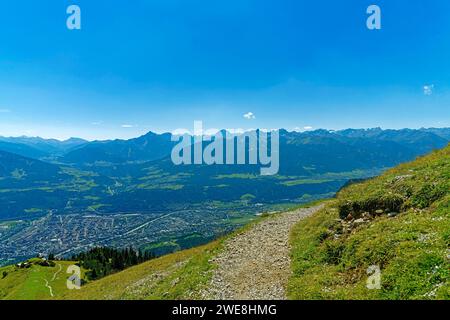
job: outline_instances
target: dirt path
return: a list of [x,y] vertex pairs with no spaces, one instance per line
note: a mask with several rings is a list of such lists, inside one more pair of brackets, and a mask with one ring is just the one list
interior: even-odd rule
[[50,287],[48,280],[46,279],[42,279],[45,281],[45,285],[49,290],[50,296],[53,297],[54,297],[53,290],[51,286]]
[[54,297],[53,289],[51,285],[50,286],[50,282],[52,282],[56,280],[57,275],[62,271],[62,266],[61,264],[57,264],[58,266],[58,270],[54,273],[52,278],[49,283],[49,281],[48,280],[44,278],[45,286],[46,287],[49,289],[49,293],[51,297]]
[[57,269],[59,270],[55,272],[51,281],[55,281],[58,274],[62,271],[62,267],[61,264],[57,264],[59,269]]
[[290,266],[290,259],[289,232],[293,225],[303,218],[312,214],[321,208],[321,206],[303,209],[292,212],[284,213],[257,224],[249,230],[226,241],[223,251],[212,261],[219,266],[214,271],[212,280],[207,290],[201,294],[206,299],[216,299],[223,300],[232,299],[245,300],[263,299],[267,300],[276,299],[286,299],[285,286],[291,273]]

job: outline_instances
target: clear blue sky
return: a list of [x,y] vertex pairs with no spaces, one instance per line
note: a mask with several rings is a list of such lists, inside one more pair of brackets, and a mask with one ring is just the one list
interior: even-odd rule
[[[380,126],[386,128],[450,126],[450,0],[347,0],[343,1],[303,0],[116,0],[112,1],[100,0],[16,0],[2,2],[0,12],[0,135],[38,135],[46,137],[66,138],[72,136],[94,139],[134,137],[150,130],[159,132],[192,127],[194,120],[203,120],[207,128],[322,128],[337,129],[350,127],[359,128]],[[66,27],[66,7],[71,4],[80,5],[82,12],[82,31],[69,31]],[[366,8],[371,4],[380,5],[382,12],[382,30],[372,32],[366,28]],[[243,117],[250,111],[255,117]]]

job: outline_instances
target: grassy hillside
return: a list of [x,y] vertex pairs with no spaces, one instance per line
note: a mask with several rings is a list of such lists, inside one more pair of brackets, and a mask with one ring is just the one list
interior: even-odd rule
[[[67,290],[66,281],[70,275],[66,273],[68,266],[74,262],[64,261],[55,261],[56,265],[52,267],[43,267],[37,264],[33,264],[28,268],[19,268],[15,266],[0,267],[0,300],[41,300],[58,299],[81,300],[142,299],[194,299],[199,297],[195,295],[209,279],[209,271],[213,267],[208,261],[220,247],[223,241],[216,241],[203,246],[170,254],[127,269],[123,271],[86,284],[79,290]],[[2,273],[6,272],[5,278]],[[37,259],[31,259],[32,262]]]
[[29,259],[30,268],[20,268],[16,266],[9,266],[0,268],[0,300],[39,300],[56,299],[62,296],[64,292],[68,290],[66,286],[67,279],[70,275],[66,273],[67,269],[74,262],[64,261],[57,261],[54,267],[45,267],[38,264],[42,259]]
[[[79,290],[67,290],[66,281],[70,275],[66,273],[68,266],[74,262],[64,261],[55,261],[56,265],[52,267],[43,267],[34,263],[28,268],[19,268],[15,266],[0,267],[0,300],[41,300],[58,299],[81,300],[152,299],[193,299],[198,298],[197,293],[209,281],[209,272],[213,266],[208,261],[221,246],[222,239],[193,249],[181,251],[158,258],[127,269],[123,271],[86,284]],[[31,263],[37,259],[30,259]],[[6,272],[5,278],[2,273]]]
[[73,291],[68,291],[61,297],[62,299],[89,300],[112,300],[171,299],[192,299],[199,298],[195,296],[201,287],[207,283],[208,277],[208,272],[211,267],[208,261],[220,245],[217,241],[210,244],[188,250],[181,251],[155,259],[87,284],[81,290]]
[[[362,183],[349,186],[340,192],[335,200],[330,201],[322,211],[296,225],[291,234],[293,274],[289,283],[288,293],[291,299],[450,299],[450,250],[450,146],[444,149],[390,170],[381,176]],[[379,266],[381,273],[381,288],[369,290],[366,286],[369,275],[366,270],[373,265]]]

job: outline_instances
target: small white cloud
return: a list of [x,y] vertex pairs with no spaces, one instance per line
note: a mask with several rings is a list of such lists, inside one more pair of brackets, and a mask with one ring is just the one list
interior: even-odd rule
[[307,131],[312,130],[313,130],[313,127],[311,126],[305,126],[303,129]]
[[254,114],[251,112],[249,112],[245,114],[244,113],[243,117],[249,120],[255,119],[256,118]]
[[124,128],[134,128],[135,126],[136,125],[126,124],[122,124],[121,127]]
[[203,134],[206,136],[214,136],[216,134],[221,130],[216,128],[211,128],[206,130],[205,130]]
[[191,135],[191,132],[187,129],[183,128],[179,128],[177,129],[176,129],[172,131],[172,135],[179,136],[184,135],[186,134]]
[[104,124],[103,123],[103,121],[94,121],[96,122],[92,122],[91,125],[96,126]]
[[0,113],[9,113],[12,111],[9,109],[0,108]]
[[434,86],[434,84],[430,84],[432,85],[424,85],[423,87],[423,91],[424,95],[429,96],[433,94]]
[[226,129],[229,133],[234,134],[241,134],[245,133],[246,130],[242,128],[236,128],[232,129]]

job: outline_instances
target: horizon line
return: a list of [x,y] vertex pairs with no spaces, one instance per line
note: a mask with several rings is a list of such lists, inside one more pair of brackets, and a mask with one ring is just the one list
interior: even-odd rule
[[[210,133],[206,134],[204,132],[203,136],[210,136],[222,131],[229,132],[233,134],[241,134],[253,131],[266,131],[268,132],[277,130],[281,131],[285,131],[289,133],[304,133],[322,131],[326,131],[332,133],[348,130],[362,130],[366,131],[375,130],[387,131],[416,130],[445,129],[450,129],[450,127],[445,126],[441,127],[419,127],[414,128],[410,127],[396,128],[385,128],[378,126],[379,127],[356,128],[349,127],[344,129],[329,129],[323,128],[298,130],[295,128],[290,130],[285,128],[269,129],[262,128],[238,129],[205,129]],[[178,135],[188,134],[192,136],[198,136],[185,129],[175,129],[172,131],[161,131],[159,132],[150,130],[134,137],[128,138],[87,139],[80,136],[73,136],[65,138],[46,137],[38,135],[34,136],[29,136],[25,134],[16,136],[8,136],[0,134],[0,139],[16,139],[25,138],[30,139],[55,140],[61,142],[66,142],[72,140],[83,140],[87,142],[102,142],[119,140],[124,141],[135,139],[151,134],[159,135],[159,136],[167,134]],[[180,133],[174,133],[179,130]],[[181,130],[185,130],[182,133]]]

